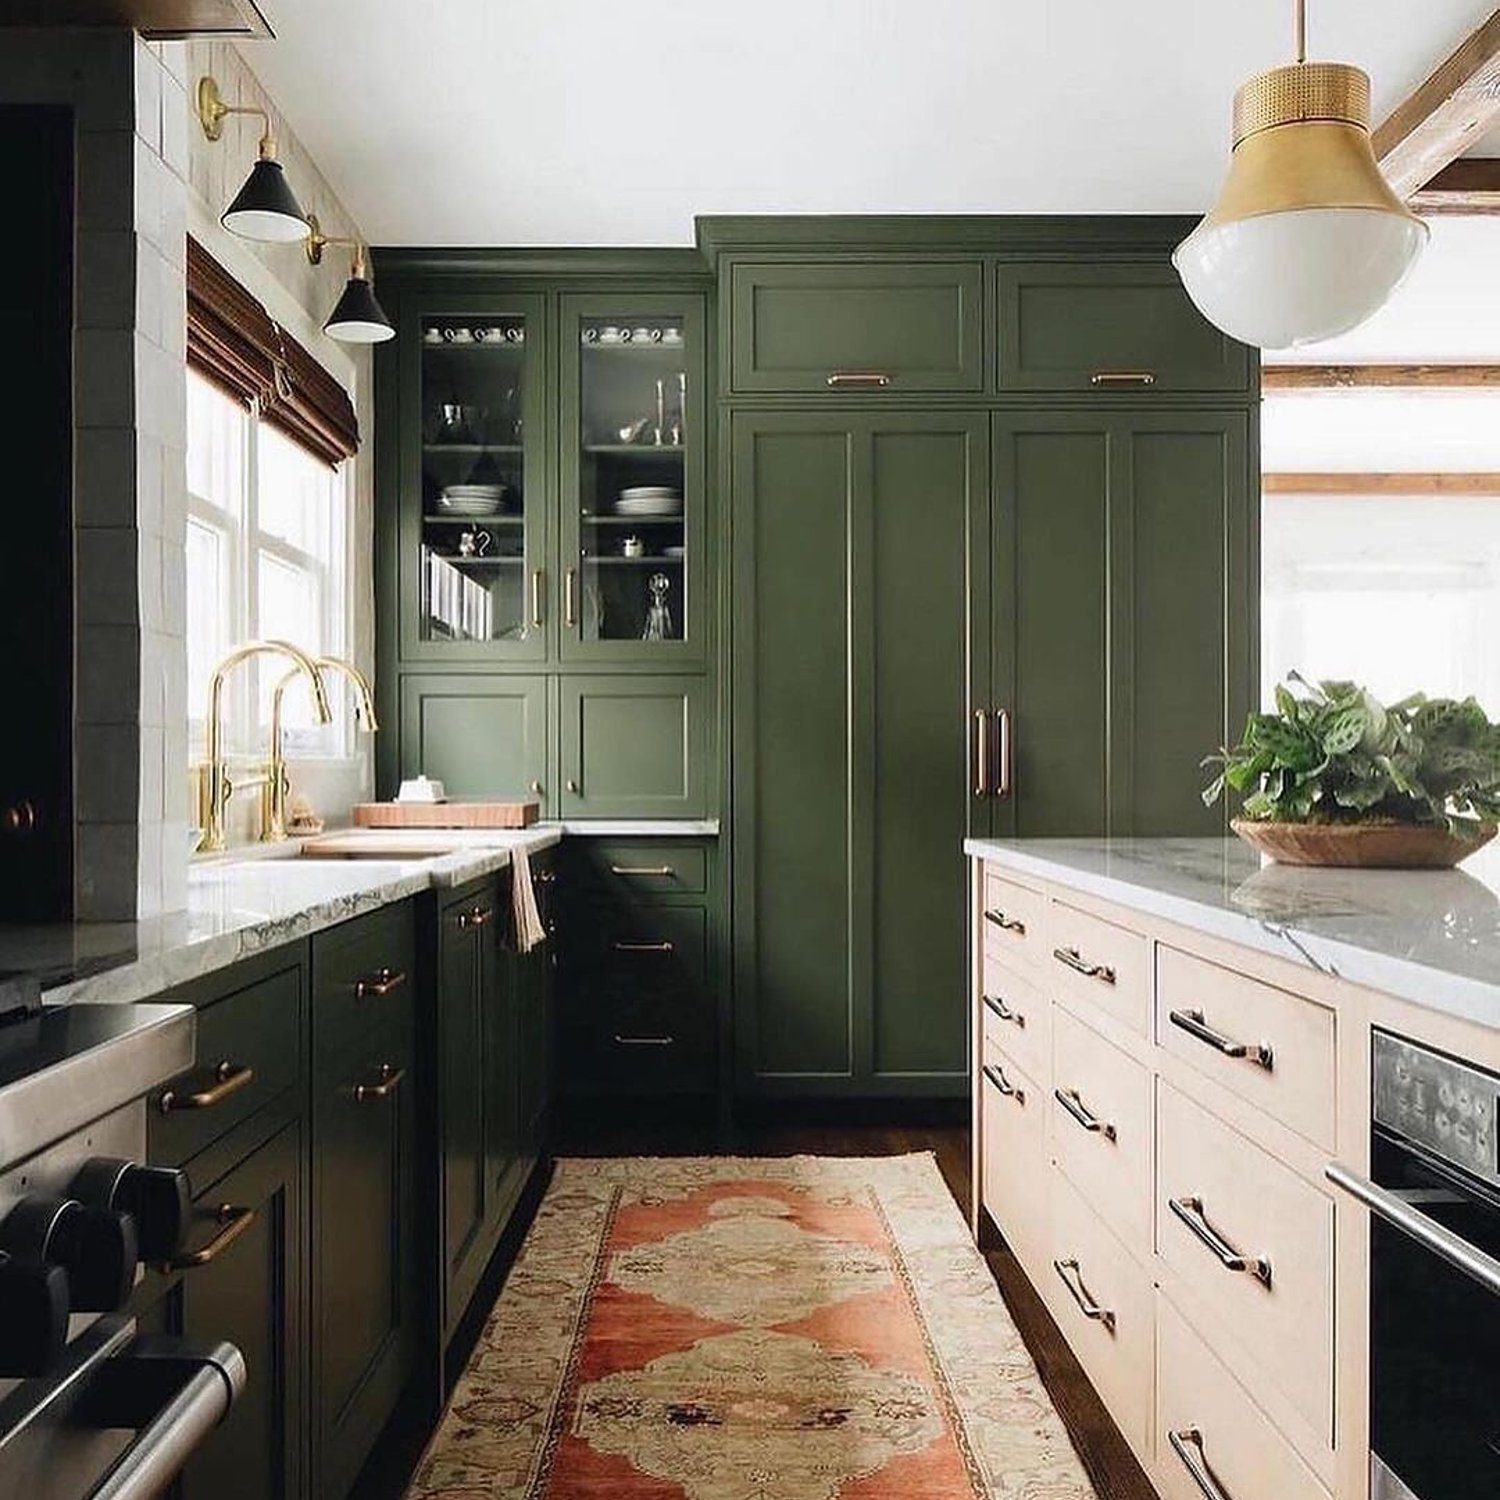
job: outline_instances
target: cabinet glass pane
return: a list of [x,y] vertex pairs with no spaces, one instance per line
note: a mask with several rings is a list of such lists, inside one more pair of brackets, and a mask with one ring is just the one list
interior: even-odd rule
[[423,639],[521,641],[531,628],[527,602],[528,577],[523,412],[528,327],[522,316],[450,316],[424,318],[421,349],[422,499],[420,578],[420,626]]
[[682,640],[685,631],[689,565],[684,504],[687,422],[697,419],[688,389],[685,314],[632,315],[623,309],[618,316],[590,315],[579,321],[579,565],[577,628],[583,641]]

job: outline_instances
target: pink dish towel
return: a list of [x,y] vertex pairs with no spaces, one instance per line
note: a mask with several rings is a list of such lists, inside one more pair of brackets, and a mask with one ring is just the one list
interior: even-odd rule
[[524,847],[518,847],[512,853],[512,895],[514,927],[517,950],[522,953],[528,953],[546,939],[546,931],[541,919],[535,896],[528,855]]

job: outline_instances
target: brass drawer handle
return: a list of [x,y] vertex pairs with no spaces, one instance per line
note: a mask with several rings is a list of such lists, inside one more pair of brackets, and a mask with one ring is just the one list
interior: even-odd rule
[[975,777],[974,796],[982,798],[989,794],[989,770],[988,715],[984,709],[974,710],[973,716],[976,730],[975,757]]
[[658,1036],[632,1036],[616,1033],[613,1039],[616,1045],[630,1047],[648,1046],[653,1047],[667,1047],[675,1044],[675,1039],[672,1035]]
[[887,373],[874,371],[835,371],[826,376],[826,383],[829,388],[860,388],[883,389],[891,386],[893,377]]
[[1149,387],[1155,384],[1156,377],[1153,371],[1118,371],[1102,370],[1093,372],[1090,377],[1090,383],[1096,387],[1109,386],[1130,386]]
[[578,620],[577,589],[578,571],[574,566],[565,570],[564,583],[564,625],[569,628],[576,627]]
[[536,569],[531,574],[531,613],[533,626],[539,628],[544,625],[544,570]]
[[985,1006],[1000,1019],[1015,1025],[1020,1029],[1024,1029],[1026,1025],[1026,1019],[1024,1015],[1008,1006],[1001,997],[985,995],[982,998]]
[[1024,1107],[1026,1102],[1025,1091],[1012,1085],[998,1065],[984,1064],[982,1068],[983,1075],[996,1089],[1002,1096],[1013,1098],[1017,1104]]
[[1012,716],[1010,710],[1001,707],[995,714],[997,728],[999,769],[995,796],[1002,799],[1008,798],[1013,791],[1014,769],[1014,749],[1012,727]]
[[1202,1199],[1196,1196],[1169,1199],[1170,1210],[1218,1260],[1225,1269],[1232,1272],[1249,1274],[1268,1288],[1272,1281],[1272,1267],[1268,1258],[1246,1256],[1227,1240],[1207,1219]]
[[620,953],[639,954],[672,954],[675,950],[675,944],[669,940],[645,942],[617,941],[613,943],[613,950]]
[[1071,947],[1058,947],[1053,950],[1053,957],[1062,964],[1085,977],[1097,979],[1101,982],[1112,985],[1116,983],[1116,970],[1110,966],[1093,963],[1083,958],[1078,949]]
[[470,927],[481,927],[487,924],[493,917],[493,909],[477,905],[469,911],[460,913],[457,918],[457,924],[460,929],[466,929]]
[[1169,1013],[1169,1022],[1227,1057],[1247,1060],[1269,1071],[1274,1067],[1274,1050],[1267,1044],[1248,1044],[1239,1042],[1208,1025],[1203,1010],[1174,1010]]
[[610,865],[610,875],[621,878],[675,878],[676,874],[674,867],[667,865],[656,867],[639,867]]
[[994,908],[985,910],[984,917],[987,922],[1004,931],[1012,932],[1018,935],[1024,935],[1027,929],[1023,920],[1009,916],[1003,909]]
[[1087,1132],[1100,1135],[1111,1142],[1117,1141],[1117,1131],[1113,1123],[1103,1120],[1092,1112],[1084,1103],[1077,1089],[1065,1089],[1059,1088],[1054,1090],[1054,1096],[1073,1119]]
[[[1201,1432],[1195,1427],[1169,1433],[1170,1445],[1206,1500],[1233,1500],[1232,1496],[1219,1482],[1207,1460]],[[1190,1445],[1197,1453],[1188,1451]]]
[[380,1066],[380,1082],[373,1084],[357,1084],[353,1090],[353,1096],[356,1103],[376,1102],[386,1099],[396,1092],[404,1077],[406,1070],[387,1063]]
[[357,980],[354,989],[356,999],[375,998],[383,998],[407,983],[406,972],[383,966],[372,975]]
[[1053,1260],[1054,1269],[1086,1318],[1100,1323],[1112,1335],[1116,1330],[1116,1314],[1111,1310],[1103,1307],[1092,1297],[1083,1281],[1078,1260],[1071,1258],[1066,1260]]
[[181,1095],[174,1089],[166,1089],[158,1099],[158,1108],[164,1115],[181,1110],[200,1110],[214,1107],[253,1082],[256,1076],[253,1068],[247,1065],[239,1065],[224,1059],[215,1068],[213,1074],[215,1082],[208,1088]]
[[222,1227],[209,1243],[198,1250],[184,1253],[160,1264],[159,1269],[165,1272],[196,1269],[209,1265],[250,1228],[258,1215],[253,1207],[223,1204],[218,1207],[215,1218]]

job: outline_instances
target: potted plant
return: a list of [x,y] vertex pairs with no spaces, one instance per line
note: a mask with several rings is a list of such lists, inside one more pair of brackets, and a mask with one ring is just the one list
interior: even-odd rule
[[1210,806],[1228,789],[1244,795],[1242,814],[1230,823],[1238,836],[1282,863],[1384,867],[1451,867],[1493,838],[1500,815],[1500,730],[1472,697],[1459,701],[1416,694],[1388,707],[1355,683],[1334,680],[1311,684],[1295,673],[1275,691],[1276,713],[1251,713],[1240,743],[1203,761],[1220,769],[1202,795]]

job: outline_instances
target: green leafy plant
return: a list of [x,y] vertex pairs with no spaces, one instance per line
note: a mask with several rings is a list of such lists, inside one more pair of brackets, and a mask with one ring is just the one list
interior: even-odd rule
[[1277,713],[1250,713],[1241,742],[1203,761],[1220,770],[1202,794],[1210,806],[1228,789],[1244,794],[1243,811],[1250,819],[1287,822],[1441,824],[1458,834],[1477,833],[1484,824],[1500,821],[1500,724],[1492,723],[1476,701],[1430,698],[1419,693],[1387,707],[1358,684],[1341,681],[1308,682],[1296,673],[1275,690]]

